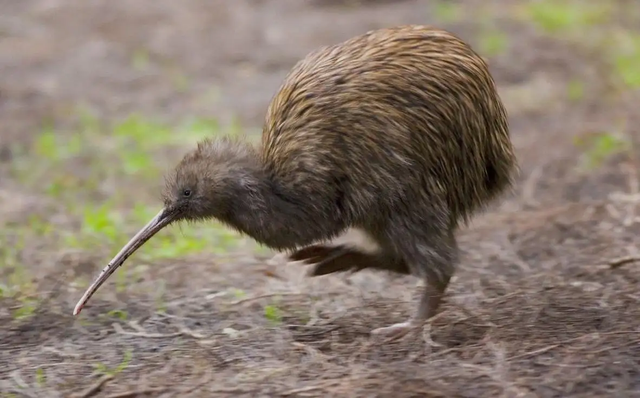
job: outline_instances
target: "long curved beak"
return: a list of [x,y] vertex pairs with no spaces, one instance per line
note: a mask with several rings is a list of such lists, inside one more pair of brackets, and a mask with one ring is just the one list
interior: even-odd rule
[[100,273],[94,281],[85,292],[81,299],[77,303],[73,312],[74,316],[80,313],[87,302],[106,280],[139,248],[159,231],[176,219],[176,213],[163,208],[158,214],[154,217],[132,238],[108,264]]

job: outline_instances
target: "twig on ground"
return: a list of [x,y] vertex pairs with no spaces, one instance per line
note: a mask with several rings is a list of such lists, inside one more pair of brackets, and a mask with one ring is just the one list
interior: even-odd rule
[[560,346],[562,344],[554,344],[542,348],[527,352],[510,357],[506,360],[509,362],[514,361],[512,360],[520,359],[541,354],[554,349]]
[[333,356],[327,355],[309,345],[299,342],[294,342],[296,341],[292,342],[293,347],[295,347],[304,351],[305,351],[310,358],[311,359],[317,360],[318,358],[322,360],[325,360],[333,358]]
[[[460,351],[460,348],[456,347],[451,347],[453,348],[442,349],[442,350],[431,353],[425,356],[424,357],[425,360],[432,360],[446,355],[447,354],[454,352]],[[421,357],[421,355],[416,355],[410,358],[412,362],[415,361]]]
[[[525,357],[534,356],[552,350],[566,344],[581,340],[589,337],[594,338],[593,332],[588,334],[582,335],[572,338],[567,339],[561,342],[534,350],[509,357],[506,361],[510,362],[516,359],[527,358]],[[598,337],[615,335],[638,334],[638,331],[630,331],[619,331],[600,333],[594,334]]]
[[230,305],[234,306],[242,304],[253,301],[259,300],[265,298],[275,297],[282,296],[308,296],[308,294],[304,293],[292,293],[282,292],[280,293],[273,293],[261,295],[240,300],[229,303]]
[[55,347],[51,346],[45,346],[41,348],[43,352],[47,352],[52,353],[63,358],[72,358],[77,359],[81,358],[82,355],[78,353],[72,353],[60,350]]
[[243,394],[256,393],[256,389],[243,389],[239,387],[237,388],[217,388],[210,390],[209,391],[209,392],[214,393],[237,394]]
[[92,385],[84,391],[74,396],[74,398],[87,398],[92,396],[99,392],[105,383],[113,379],[113,375],[104,375],[99,379]]
[[294,389],[281,393],[281,396],[289,396],[297,394],[320,390],[333,385],[338,384],[338,380],[330,380],[323,383]]
[[524,291],[520,289],[513,291],[497,297],[489,299],[486,300],[486,302],[492,305],[495,305],[503,302],[513,297],[524,293]]
[[[635,347],[639,346],[640,342],[640,340],[634,340],[636,341],[631,341],[615,347],[607,346],[598,350],[590,351],[588,351],[590,355],[596,356],[597,355],[609,352],[611,352],[612,348],[620,349],[628,347]],[[567,350],[572,351],[580,351],[578,350],[574,350],[570,348]]]
[[198,340],[206,339],[207,337],[211,337],[201,334],[197,333],[188,328],[183,324],[180,327],[180,332],[182,335],[186,335]]
[[619,258],[611,260],[610,260],[606,263],[611,269],[615,269],[631,263],[640,261],[640,257],[636,256],[626,256],[624,257]]
[[180,336],[184,333],[178,332],[166,334],[153,333],[141,332],[131,332],[125,331],[118,323],[113,323],[112,326],[117,333],[120,334],[131,336],[147,338],[168,338]]
[[139,331],[137,332],[129,332],[124,330],[121,325],[117,323],[113,323],[112,326],[117,333],[120,334],[138,337],[149,338],[171,338],[181,336],[189,336],[195,339],[203,339],[207,337],[207,336],[197,333],[189,329],[184,325],[180,325],[180,331],[172,333],[163,334],[159,333],[147,333],[137,322],[133,321],[128,324],[133,328]]
[[134,398],[139,395],[157,393],[165,392],[168,388],[145,388],[147,389],[142,389],[119,393],[108,395],[107,398]]

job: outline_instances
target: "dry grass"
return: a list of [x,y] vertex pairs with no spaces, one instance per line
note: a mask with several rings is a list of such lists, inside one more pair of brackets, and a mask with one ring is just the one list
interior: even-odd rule
[[[604,10],[527,1],[454,3],[362,1],[254,2],[142,0],[133,3],[30,0],[4,3],[0,27],[0,111],[3,127],[0,145],[0,397],[149,397],[272,396],[295,397],[569,397],[640,396],[640,254],[637,250],[639,190],[634,141],[638,136],[636,60],[640,60],[640,34],[630,29],[640,20],[621,0]],[[436,23],[462,35],[488,57],[509,110],[523,175],[516,191],[459,233],[463,258],[441,311],[422,335],[383,345],[368,336],[371,329],[403,320],[413,312],[418,291],[414,279],[367,273],[306,279],[302,266],[268,261],[271,256],[217,225],[187,226],[167,232],[137,255],[95,295],[79,318],[71,317],[73,306],[91,278],[158,206],[155,194],[163,174],[200,135],[225,134],[238,127],[230,116],[237,113],[243,132],[255,133],[272,93],[292,63],[316,46],[339,40],[373,27],[411,22]],[[80,105],[92,113],[74,111]],[[124,120],[134,111],[141,116]]]

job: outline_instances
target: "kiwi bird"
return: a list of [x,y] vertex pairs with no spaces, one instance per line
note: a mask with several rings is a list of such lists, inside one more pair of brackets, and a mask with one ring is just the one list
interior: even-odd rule
[[[313,51],[295,64],[268,105],[259,146],[231,137],[202,140],[166,177],[162,210],[127,243],[107,265],[79,301],[73,313],[77,315],[88,300],[116,269],[151,237],[166,226],[175,222],[215,219],[273,249],[289,253],[290,259],[312,265],[311,275],[367,269],[388,271],[416,276],[425,282],[415,314],[405,322],[375,329],[372,333],[397,338],[421,326],[437,312],[458,262],[457,229],[481,209],[513,186],[518,167],[510,137],[507,113],[485,61],[469,45],[451,33],[435,27],[406,25],[370,31],[342,42]],[[376,244],[372,251],[334,242],[349,230],[358,230]]]

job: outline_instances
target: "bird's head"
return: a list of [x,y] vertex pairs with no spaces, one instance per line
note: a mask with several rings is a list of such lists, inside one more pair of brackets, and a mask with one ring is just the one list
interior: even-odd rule
[[79,301],[74,310],[74,315],[78,314],[89,299],[108,278],[141,246],[161,230],[172,223],[184,220],[195,221],[211,218],[224,219],[233,208],[235,200],[239,200],[244,192],[250,191],[256,181],[254,171],[259,168],[255,149],[243,142],[229,137],[215,140],[207,140],[200,142],[196,148],[185,155],[172,172],[166,176],[163,197],[164,206],[115,256],[101,272]]

